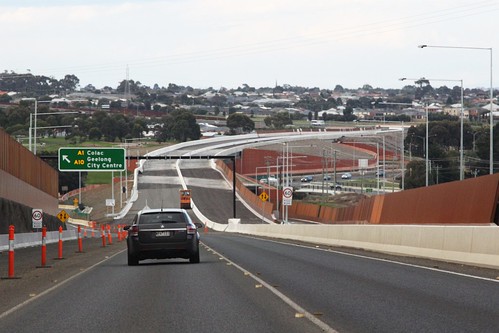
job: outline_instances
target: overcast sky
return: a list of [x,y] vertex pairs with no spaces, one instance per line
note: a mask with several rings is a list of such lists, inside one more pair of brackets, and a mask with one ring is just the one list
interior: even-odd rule
[[[490,87],[490,50],[418,48],[419,44],[493,48],[494,87],[499,85],[499,23],[499,0],[463,0],[191,0],[137,1],[105,0],[0,0],[0,31],[4,32],[0,53],[0,70],[51,76],[58,79],[72,73],[80,79],[80,85],[109,86],[116,87],[126,76],[128,66],[129,78],[149,86],[166,86],[171,83],[201,88],[236,88],[245,84],[255,87],[270,87],[276,84],[332,89],[339,84],[346,88],[357,88],[367,84],[374,87],[399,88],[412,82],[400,82],[400,77],[463,80],[465,87]],[[433,86],[455,86],[460,82],[432,82]]]

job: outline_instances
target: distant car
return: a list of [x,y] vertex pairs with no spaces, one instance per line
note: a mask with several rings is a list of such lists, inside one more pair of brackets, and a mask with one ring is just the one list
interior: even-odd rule
[[341,176],[342,179],[351,179],[352,177],[351,173],[343,173]]
[[202,223],[194,224],[185,209],[163,208],[161,209],[144,209],[137,213],[133,220],[132,224],[123,228],[128,231],[127,243],[128,263],[129,266],[138,265],[140,260],[151,259],[158,259],[181,258],[189,259],[191,263],[200,263],[199,244],[199,234],[197,229],[202,227]]
[[376,176],[380,176],[381,177],[385,176],[385,174],[383,170],[380,170],[376,172]]
[[330,188],[333,190],[342,190],[342,186],[339,184],[335,184],[337,185],[330,185]]
[[262,184],[267,184],[275,186],[277,186],[278,182],[278,179],[274,177],[271,177],[267,178],[263,178],[258,181]]
[[327,180],[325,181],[331,180],[331,176],[329,175],[325,175],[323,178],[323,180]]
[[310,176],[305,176],[300,179],[301,182],[311,182],[313,179],[313,177],[309,175]]

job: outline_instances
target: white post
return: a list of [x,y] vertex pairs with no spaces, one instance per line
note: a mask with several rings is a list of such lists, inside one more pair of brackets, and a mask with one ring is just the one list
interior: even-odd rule
[[30,117],[29,130],[29,151],[33,152],[32,151],[32,113],[30,113]]
[[336,175],[336,162],[337,152],[338,151],[334,150],[334,154],[333,171],[334,175],[333,176],[333,182],[334,190],[334,194],[336,194],[336,182],[337,184]]
[[385,135],[383,135],[383,191],[385,191],[386,183],[386,167],[385,163],[386,159],[386,148],[385,139]]
[[124,206],[122,205],[123,201],[123,189],[122,191],[123,187],[123,184],[122,171],[120,171],[120,209]]
[[[286,157],[287,163],[287,168],[286,166],[287,174],[289,174],[289,145],[286,145],[286,153],[287,159]],[[290,207],[286,205],[285,208],[285,223],[288,223],[288,208]],[[287,178],[286,186],[289,186],[289,175]]]
[[79,195],[78,202],[81,203],[81,171],[79,171]]
[[[285,149],[285,145],[287,148],[287,144],[289,143],[284,143],[282,148],[283,164],[283,169],[284,173],[287,173],[286,170],[285,166],[287,162],[286,158]],[[281,207],[281,219],[282,223],[284,223],[285,215],[285,209],[283,204]],[[286,174],[286,180],[287,181],[283,182],[283,187],[286,186],[287,186],[289,174]]]
[[280,203],[279,196],[279,186],[282,179],[282,175],[283,174],[279,175],[279,156],[277,156],[276,161],[276,177],[277,181],[276,188],[277,186],[276,193],[276,209],[278,213],[279,211],[279,201]]
[[379,195],[380,191],[380,181],[379,176],[380,178],[379,159],[379,143],[380,142],[376,141],[377,151],[376,159],[377,165],[376,169],[377,171],[377,192]]
[[126,189],[125,196],[126,201],[128,202],[128,169],[130,158],[129,160],[128,153],[128,145],[126,139],[125,140],[125,151],[126,155],[125,162],[126,163],[125,168],[125,185]]
[[[112,171],[111,182],[112,196],[113,202],[114,200],[114,175],[114,171]],[[113,216],[115,212],[115,209],[114,211],[115,205],[113,205],[112,208],[112,212]]]
[[405,134],[404,123],[402,120],[401,139],[401,167],[401,187],[403,191],[405,188],[405,153],[404,144]]

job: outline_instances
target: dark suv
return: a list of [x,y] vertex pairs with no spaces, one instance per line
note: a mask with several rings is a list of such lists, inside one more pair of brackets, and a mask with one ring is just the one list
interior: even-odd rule
[[203,226],[199,223],[195,225],[188,214],[184,209],[169,208],[159,209],[148,209],[140,210],[134,218],[131,226],[125,226],[124,229],[128,231],[127,243],[128,253],[128,266],[138,265],[140,260],[151,259],[183,258],[189,259],[191,263],[200,263],[199,246],[199,234],[196,229]]

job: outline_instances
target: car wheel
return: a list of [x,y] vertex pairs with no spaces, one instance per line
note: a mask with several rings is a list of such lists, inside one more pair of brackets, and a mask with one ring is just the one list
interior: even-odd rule
[[131,255],[133,254],[128,253],[128,266],[135,266],[139,264],[139,260],[138,260],[137,256]]
[[199,248],[189,259],[190,263],[199,263],[200,261],[200,257]]

